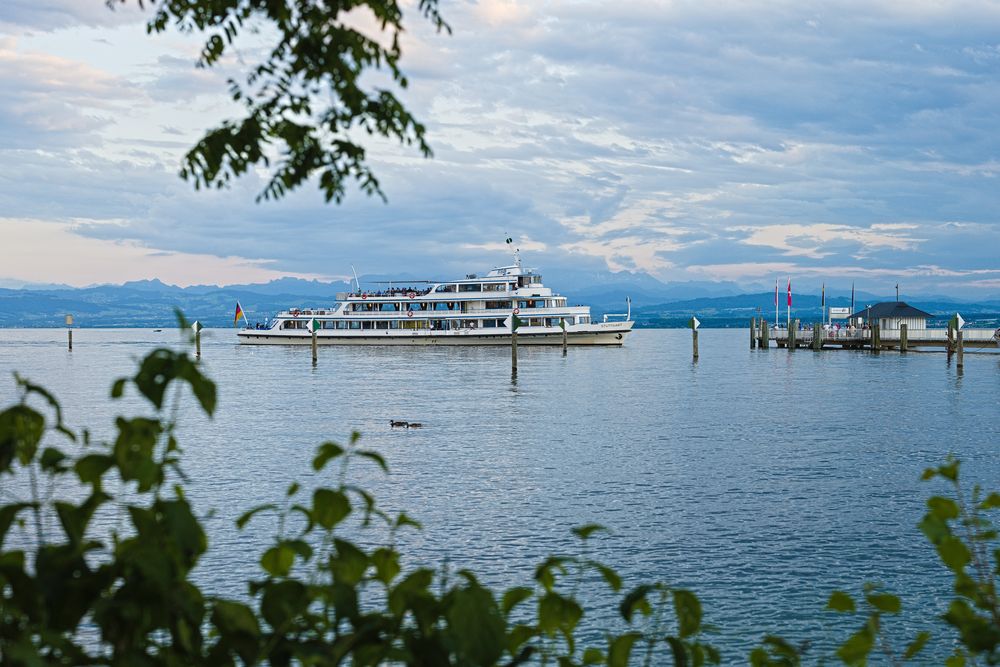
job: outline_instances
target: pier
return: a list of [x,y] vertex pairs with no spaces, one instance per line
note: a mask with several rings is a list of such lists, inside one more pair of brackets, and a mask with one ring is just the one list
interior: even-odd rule
[[[950,329],[925,328],[912,330],[905,326],[899,329],[881,329],[878,325],[868,328],[851,330],[844,328],[839,330],[823,329],[819,324],[796,329],[794,322],[792,329],[771,326],[769,322],[758,322],[755,326],[753,336],[754,344],[762,349],[767,349],[772,341],[776,347],[796,349],[801,348],[812,349],[897,350],[904,351],[916,348],[941,348],[947,351],[954,351],[958,344],[958,332]],[[964,346],[968,348],[997,348],[1000,330],[969,328],[961,331]]]

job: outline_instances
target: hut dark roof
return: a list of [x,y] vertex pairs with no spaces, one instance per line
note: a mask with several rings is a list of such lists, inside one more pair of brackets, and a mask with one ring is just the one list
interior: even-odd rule
[[872,305],[870,309],[864,308],[855,313],[850,316],[852,319],[860,317],[865,318],[869,317],[869,312],[871,320],[876,320],[885,318],[890,319],[928,319],[933,317],[932,315],[905,303],[906,302],[884,302]]

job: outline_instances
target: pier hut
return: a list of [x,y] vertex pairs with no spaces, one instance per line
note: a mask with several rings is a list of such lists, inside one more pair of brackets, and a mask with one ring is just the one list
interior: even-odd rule
[[850,322],[856,322],[863,319],[869,325],[878,324],[882,331],[897,331],[901,329],[901,325],[905,324],[908,330],[925,330],[927,326],[927,320],[933,316],[904,302],[893,301],[895,302],[882,302],[860,310],[850,316]]

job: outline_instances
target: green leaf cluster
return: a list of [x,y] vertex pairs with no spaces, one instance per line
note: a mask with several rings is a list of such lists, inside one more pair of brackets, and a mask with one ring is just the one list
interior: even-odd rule
[[[344,199],[347,183],[354,180],[363,192],[385,198],[358,135],[384,137],[408,146],[415,145],[424,156],[431,156],[423,125],[408,111],[392,89],[375,84],[385,78],[401,90],[409,84],[400,67],[404,3],[397,0],[367,0],[344,2],[303,0],[138,0],[139,7],[149,6],[153,13],[146,30],[158,33],[173,28],[183,33],[200,33],[206,36],[197,65],[206,68],[260,51],[261,35],[268,41],[263,56],[242,80],[229,79],[229,93],[243,113],[211,130],[186,154],[180,176],[193,182],[196,188],[221,188],[256,167],[269,172],[269,180],[257,199],[277,199],[315,176],[327,201]],[[416,0],[414,8],[440,31],[451,31],[439,13],[437,0]],[[358,18],[370,19],[371,33],[359,28]],[[129,0],[105,0],[111,9]],[[252,42],[241,47],[238,41],[249,33]]]

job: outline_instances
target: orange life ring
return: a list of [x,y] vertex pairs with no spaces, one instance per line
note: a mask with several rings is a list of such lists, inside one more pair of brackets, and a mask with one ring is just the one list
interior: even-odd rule
[[415,292],[410,291],[410,292],[407,293],[408,298],[412,299],[416,296]]
[[518,315],[520,311],[520,309],[518,308],[514,308],[513,310],[513,314],[516,315]]
[[407,314],[408,317],[412,317],[413,316],[413,312],[412,311],[408,311]]
[[361,297],[363,300],[366,299],[367,299],[368,294],[362,294]]

